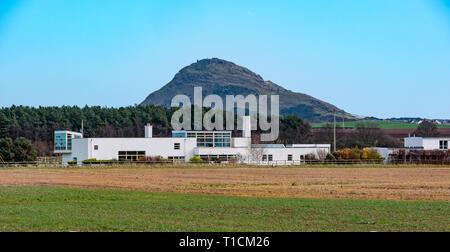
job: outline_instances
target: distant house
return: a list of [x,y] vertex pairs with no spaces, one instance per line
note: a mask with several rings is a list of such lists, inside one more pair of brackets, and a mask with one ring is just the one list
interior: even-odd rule
[[407,149],[431,150],[449,150],[449,145],[450,137],[425,138],[419,137],[406,137],[404,143],[404,147]]

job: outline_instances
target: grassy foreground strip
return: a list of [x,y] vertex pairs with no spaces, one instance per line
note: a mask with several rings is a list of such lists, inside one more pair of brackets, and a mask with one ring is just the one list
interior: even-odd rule
[[248,165],[240,164],[236,165],[222,164],[216,164],[204,163],[200,164],[194,163],[181,163],[179,164],[170,164],[132,165],[102,166],[76,166],[72,167],[52,166],[42,166],[12,167],[0,166],[0,171],[3,170],[62,170],[66,171],[77,170],[117,170],[121,169],[125,170],[130,169],[177,169],[181,170],[186,169],[222,169],[237,168],[235,169],[250,168],[256,169],[263,168],[275,168],[273,169],[282,168],[298,169],[313,168],[384,168],[450,168],[450,165],[435,165],[425,164],[419,165],[413,164],[395,165],[373,164],[315,164],[291,165],[279,165],[275,166],[265,165]]
[[27,187],[0,187],[0,231],[450,231],[450,202],[408,202],[353,200],[293,199],[250,198],[218,196],[206,196],[126,191],[105,191]]

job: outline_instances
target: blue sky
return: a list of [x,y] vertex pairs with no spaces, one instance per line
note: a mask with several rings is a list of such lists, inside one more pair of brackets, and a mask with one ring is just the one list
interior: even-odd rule
[[245,1],[185,0],[168,1],[148,0],[117,0],[103,1],[81,0],[0,0],[0,106],[22,105],[39,106],[79,105],[124,106],[140,103],[150,93],[167,84],[181,68],[203,58],[216,57],[235,62],[288,89],[308,94],[331,103],[353,114],[385,118],[405,116],[417,116],[431,118],[450,118],[450,0],[341,0],[279,1],[249,0]]

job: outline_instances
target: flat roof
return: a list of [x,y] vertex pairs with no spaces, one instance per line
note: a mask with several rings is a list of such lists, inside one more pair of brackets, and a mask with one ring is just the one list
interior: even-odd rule
[[251,148],[285,148],[285,145],[283,144],[255,144],[251,146],[253,147]]
[[172,133],[232,133],[232,131],[187,131],[184,130],[180,131],[172,131]]
[[450,137],[450,136],[447,136],[443,137],[405,137],[405,139],[449,139]]
[[65,130],[57,130],[59,131],[54,131],[54,133],[70,133],[77,134],[81,135],[83,133],[73,131]]
[[285,146],[288,148],[331,148],[331,144],[292,144],[290,145]]

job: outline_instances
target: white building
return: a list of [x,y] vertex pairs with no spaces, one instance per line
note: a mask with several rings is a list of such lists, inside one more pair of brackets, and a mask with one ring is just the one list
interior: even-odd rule
[[251,136],[250,117],[244,117],[244,126],[243,137],[232,137],[231,131],[173,131],[171,138],[152,138],[152,125],[145,126],[145,138],[83,138],[82,134],[68,131],[55,131],[55,153],[62,154],[63,165],[67,165],[70,161],[76,161],[79,165],[86,159],[136,161],[144,157],[152,156],[153,157],[160,156],[171,161],[188,162],[194,155],[206,160],[219,159],[226,162],[232,158],[244,163],[290,164],[303,162],[306,155],[311,154],[319,157],[330,153],[331,144],[319,145],[306,145],[298,144],[286,146],[282,145],[251,145]]
[[449,149],[449,145],[450,137],[429,138],[415,137],[409,137],[404,139],[404,145],[406,149],[410,149],[431,150],[447,150]]

